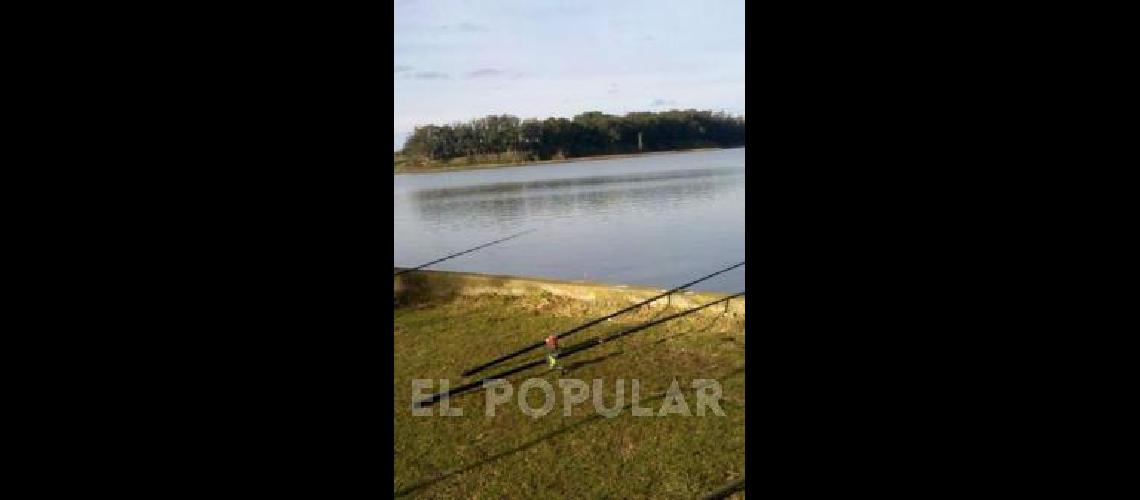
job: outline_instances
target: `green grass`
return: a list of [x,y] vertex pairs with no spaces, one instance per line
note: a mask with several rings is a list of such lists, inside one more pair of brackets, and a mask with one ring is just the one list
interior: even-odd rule
[[[612,419],[597,415],[590,400],[574,407],[572,416],[562,416],[562,398],[555,382],[560,373],[537,368],[509,377],[515,387],[527,377],[543,377],[556,386],[555,411],[535,420],[521,413],[515,400],[498,407],[495,417],[484,416],[485,394],[480,390],[451,398],[451,407],[463,408],[463,417],[413,417],[411,378],[449,379],[452,388],[471,380],[458,377],[462,370],[617,309],[616,306],[592,306],[551,296],[524,298],[490,296],[401,305],[395,309],[395,420],[394,424],[395,494],[410,498],[693,498],[744,475],[744,334],[742,317],[692,315],[645,330],[564,359],[569,371],[560,376],[585,380],[604,379],[606,405],[613,405],[615,380],[626,379],[624,412]],[[676,377],[690,409],[696,409],[692,379],[718,379],[724,391],[720,404],[726,416],[697,416],[633,417],[630,412],[630,379],[640,379],[640,406],[658,411],[663,393]],[[646,310],[582,331],[562,341],[568,346],[663,315],[662,309]],[[541,349],[478,375],[487,375],[542,357]],[[535,408],[543,403],[540,391],[531,391],[528,400]]]
[[394,153],[394,173],[427,172],[508,166],[534,163],[536,158],[527,154],[515,152],[507,152],[498,154],[489,154],[443,159],[429,159],[421,157],[410,157],[402,153]]

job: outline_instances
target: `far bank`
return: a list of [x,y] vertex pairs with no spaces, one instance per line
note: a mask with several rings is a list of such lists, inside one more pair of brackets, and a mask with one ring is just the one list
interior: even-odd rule
[[409,174],[446,172],[513,167],[554,164],[648,156],[717,150],[738,149],[745,147],[743,146],[726,148],[698,148],[664,151],[587,156],[548,160],[507,162],[501,161],[482,163],[470,163],[464,158],[458,158],[451,161],[436,162],[422,167],[413,167],[402,161],[400,152],[395,154],[394,174]]

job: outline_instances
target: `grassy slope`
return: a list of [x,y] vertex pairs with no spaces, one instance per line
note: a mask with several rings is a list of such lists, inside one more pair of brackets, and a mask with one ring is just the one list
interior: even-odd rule
[[[510,153],[479,155],[471,157],[465,157],[431,160],[424,163],[414,163],[412,158],[398,152],[394,156],[394,173],[432,172],[482,168],[487,168],[518,165],[533,163],[545,163],[531,161],[528,156],[520,153]],[[421,158],[419,162],[425,162]]]
[[[498,407],[496,417],[484,416],[484,392],[456,396],[451,403],[465,412],[462,417],[415,417],[411,415],[411,378],[449,378],[452,388],[466,382],[458,374],[473,365],[615,309],[589,310],[580,303],[553,298],[537,299],[486,297],[397,307],[395,314],[395,430],[395,492],[411,498],[581,498],[614,497],[628,498],[695,497],[741,476],[744,471],[744,318],[688,316],[567,358],[564,363],[571,370],[564,376],[586,380],[605,379],[605,404],[613,404],[615,379],[626,379],[624,412],[611,420],[596,414],[590,401],[574,407],[573,416],[563,417],[561,393],[556,399],[555,411],[537,420],[522,414],[514,401]],[[692,378],[716,378],[722,383],[724,417],[633,417],[629,412],[631,378],[639,379],[641,406],[657,411],[663,402],[660,395],[676,376],[691,409],[696,409]],[[566,346],[661,315],[661,310],[648,310],[624,320],[600,325],[565,339]],[[524,377],[543,377],[555,384],[556,373],[537,368],[509,377],[516,388]],[[540,349],[519,360],[479,375],[490,374],[541,357]],[[535,408],[542,404],[541,392],[532,390],[529,400]]]

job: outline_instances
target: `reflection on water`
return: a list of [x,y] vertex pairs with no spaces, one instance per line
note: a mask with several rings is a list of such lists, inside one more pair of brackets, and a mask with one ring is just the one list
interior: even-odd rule
[[461,187],[418,190],[413,195],[415,206],[426,223],[449,225],[488,222],[484,219],[499,221],[521,220],[529,217],[565,217],[585,213],[608,213],[616,208],[637,212],[679,208],[687,203],[709,200],[717,189],[728,189],[744,174],[740,169],[707,169],[669,172],[661,172],[503,183]]
[[743,174],[741,170],[733,168],[716,168],[714,169],[697,169],[596,176],[534,180],[521,182],[506,182],[469,186],[420,190],[416,192],[416,197],[431,198],[440,198],[479,194],[487,194],[500,195],[517,192],[548,190],[564,190],[589,186],[598,186],[614,184],[647,183],[652,181],[692,179]]
[[[537,232],[433,266],[437,269],[614,282],[666,287],[682,283],[744,259],[744,148],[738,149],[548,165],[394,177],[395,266],[414,266],[527,228]],[[726,291],[743,290],[743,270],[711,281],[700,289]]]

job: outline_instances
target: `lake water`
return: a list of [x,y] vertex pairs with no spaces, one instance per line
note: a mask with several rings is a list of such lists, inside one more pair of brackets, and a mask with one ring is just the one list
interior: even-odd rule
[[[431,266],[426,269],[486,273],[672,288],[745,260],[745,148],[737,148],[519,167],[394,176],[394,266],[412,267],[529,229],[536,231]],[[729,292],[744,291],[744,266],[694,286],[694,290]]]

